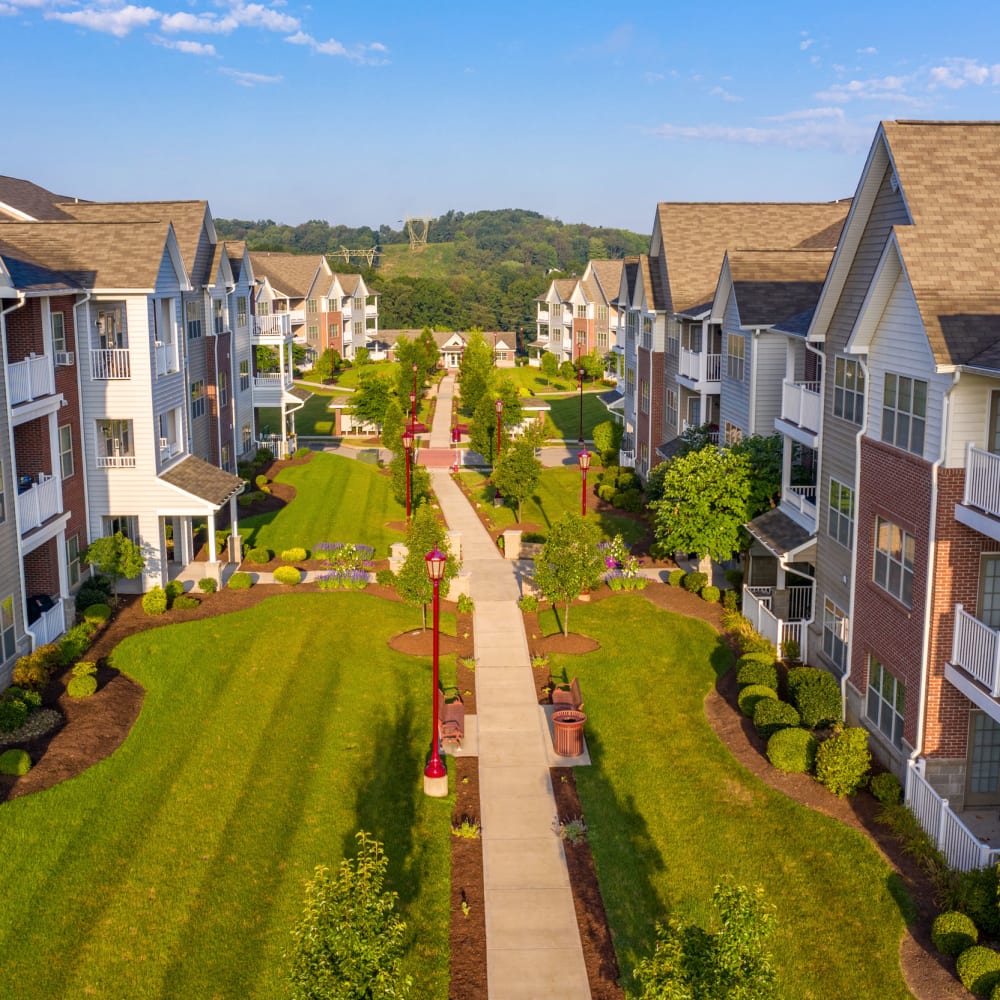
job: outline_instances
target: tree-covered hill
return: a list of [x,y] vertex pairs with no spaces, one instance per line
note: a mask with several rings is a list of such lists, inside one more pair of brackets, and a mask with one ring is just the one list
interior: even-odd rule
[[510,209],[469,213],[451,211],[429,223],[428,244],[411,250],[405,229],[335,226],[318,219],[294,227],[267,220],[214,220],[220,238],[245,240],[251,249],[321,254],[333,254],[345,247],[351,250],[379,249],[375,268],[367,269],[362,261],[330,257],[334,270],[361,271],[380,294],[380,325],[384,328],[416,328],[428,326],[458,330],[476,326],[492,330],[534,330],[535,314],[534,299],[547,288],[553,270],[569,275],[582,273],[588,259],[617,258],[646,251],[649,237],[619,229],[564,223],[527,210]]

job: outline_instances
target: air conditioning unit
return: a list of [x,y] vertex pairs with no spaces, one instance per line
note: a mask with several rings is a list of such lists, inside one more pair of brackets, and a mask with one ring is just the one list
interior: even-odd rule
[[55,353],[55,364],[58,366],[70,366],[74,364],[74,352],[59,351]]

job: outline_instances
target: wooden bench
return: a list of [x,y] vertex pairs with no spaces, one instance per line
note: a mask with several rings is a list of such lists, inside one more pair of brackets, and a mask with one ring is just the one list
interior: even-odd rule
[[578,711],[583,709],[583,702],[578,679],[575,675],[568,686],[554,686],[551,693],[551,703],[561,709],[572,709]]
[[461,748],[464,737],[464,703],[460,695],[455,693],[451,700],[447,699],[443,690],[438,690],[439,737],[442,744],[453,748]]

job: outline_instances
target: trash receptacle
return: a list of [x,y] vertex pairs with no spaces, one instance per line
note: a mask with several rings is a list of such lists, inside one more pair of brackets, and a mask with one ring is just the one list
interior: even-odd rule
[[582,712],[571,709],[564,709],[553,713],[552,718],[554,733],[554,746],[556,754],[560,756],[571,757],[580,756],[583,752],[583,727],[587,716]]

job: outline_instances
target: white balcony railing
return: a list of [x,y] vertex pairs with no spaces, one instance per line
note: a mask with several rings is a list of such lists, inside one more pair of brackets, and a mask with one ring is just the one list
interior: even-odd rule
[[[807,626],[809,621],[805,619],[800,620],[780,619],[773,612],[772,608],[774,587],[743,587],[742,613],[751,623],[756,631],[766,638],[778,649],[779,655],[784,655],[783,645],[793,641],[798,647],[798,655],[804,662],[807,658]],[[810,592],[809,598],[810,610],[812,598],[811,593],[812,587],[806,587]]]
[[160,341],[155,341],[156,371],[157,377],[179,372],[179,362],[178,351],[176,342],[165,343]]
[[128,348],[114,348],[112,349],[95,349],[91,351],[91,372],[93,380],[113,380],[130,378],[130,353]]
[[38,481],[17,495],[18,520],[22,534],[39,526],[52,517],[63,511],[61,481],[52,476],[41,473],[38,477]]
[[179,442],[171,440],[167,438],[160,438],[159,444],[160,458],[161,463],[169,460],[181,452],[181,446]]
[[98,468],[132,468],[136,467],[136,458],[134,454],[115,454],[111,455],[98,455],[96,462]]
[[787,380],[783,382],[782,395],[781,418],[802,428],[813,431],[819,431],[822,402],[819,382],[791,382]]
[[62,600],[56,597],[55,606],[44,612],[32,623],[28,626],[28,630],[34,638],[35,648],[53,642],[66,631],[65,613]]
[[55,393],[54,369],[51,358],[46,355],[32,355],[25,359],[7,365],[7,385],[11,404],[14,405]]
[[713,354],[681,347],[679,357],[679,375],[698,382],[719,382],[721,378],[721,354]]
[[967,448],[963,504],[977,508],[995,517],[1000,517],[1000,455],[973,446],[969,444]]
[[252,335],[256,338],[286,338],[291,336],[291,323],[289,314],[285,313],[253,316],[254,321]]
[[955,621],[951,662],[964,670],[987,689],[994,698],[1000,697],[1000,631],[991,628],[965,610],[961,604],[957,604],[955,610]]
[[271,389],[275,390],[286,389],[290,389],[293,384],[293,377],[289,374],[275,373],[262,373],[254,376],[253,381],[255,389]]

